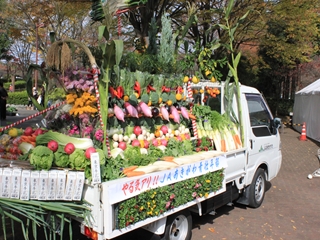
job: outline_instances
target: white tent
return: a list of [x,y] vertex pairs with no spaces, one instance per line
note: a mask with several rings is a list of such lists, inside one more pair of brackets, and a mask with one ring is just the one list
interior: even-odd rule
[[312,83],[301,90],[295,93],[294,105],[293,110],[293,117],[292,121],[294,130],[301,132],[302,126],[296,125],[306,123],[306,136],[320,142],[320,79]]

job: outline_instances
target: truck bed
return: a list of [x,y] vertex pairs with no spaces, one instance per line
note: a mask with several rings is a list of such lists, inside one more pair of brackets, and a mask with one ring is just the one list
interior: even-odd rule
[[[83,199],[91,204],[93,220],[92,225],[93,230],[104,236],[103,239],[111,239],[133,230],[163,219],[165,220],[167,216],[186,208],[197,204],[201,213],[201,202],[207,199],[222,193],[226,190],[226,178],[225,178],[229,160],[233,158],[238,158],[238,155],[244,155],[244,149],[230,153],[212,157],[201,160],[200,154],[194,154],[195,160],[193,163],[184,164],[172,169],[151,173],[136,177],[124,178],[93,185],[85,185],[83,193]],[[123,228],[119,228],[117,220],[117,208],[118,204],[151,189],[156,189],[193,178],[199,177],[205,174],[219,171],[223,170],[224,175],[221,187],[219,190],[210,193],[206,196],[198,197],[193,200],[162,213],[156,216],[152,216]]]

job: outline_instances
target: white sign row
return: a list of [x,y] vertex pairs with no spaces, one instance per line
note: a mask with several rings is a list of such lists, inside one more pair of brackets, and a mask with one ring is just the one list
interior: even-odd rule
[[59,170],[39,171],[14,168],[0,168],[0,198],[10,198],[24,200],[51,200],[80,201],[82,197],[82,194],[85,178],[84,172],[76,171]]

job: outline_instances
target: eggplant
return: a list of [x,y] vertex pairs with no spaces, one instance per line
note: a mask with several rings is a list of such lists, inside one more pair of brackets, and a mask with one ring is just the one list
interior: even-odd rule
[[155,117],[159,116],[159,109],[155,107],[151,109],[152,116]]
[[175,108],[179,111],[181,110],[181,108],[180,104],[176,103],[175,103],[172,105],[176,107]]

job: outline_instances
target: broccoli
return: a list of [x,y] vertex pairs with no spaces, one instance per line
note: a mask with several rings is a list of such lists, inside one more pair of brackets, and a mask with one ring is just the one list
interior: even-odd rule
[[66,153],[65,152],[63,147],[61,146],[59,146],[57,151],[54,154],[54,160],[53,164],[58,167],[62,167],[63,168],[68,166],[69,164],[69,155]]
[[73,169],[79,170],[83,170],[87,165],[90,165],[90,160],[86,159],[84,150],[79,149],[75,149],[73,153],[69,155],[69,166]]
[[39,145],[32,149],[30,156],[30,164],[36,168],[38,170],[49,170],[52,166],[54,156],[53,153],[48,147]]

